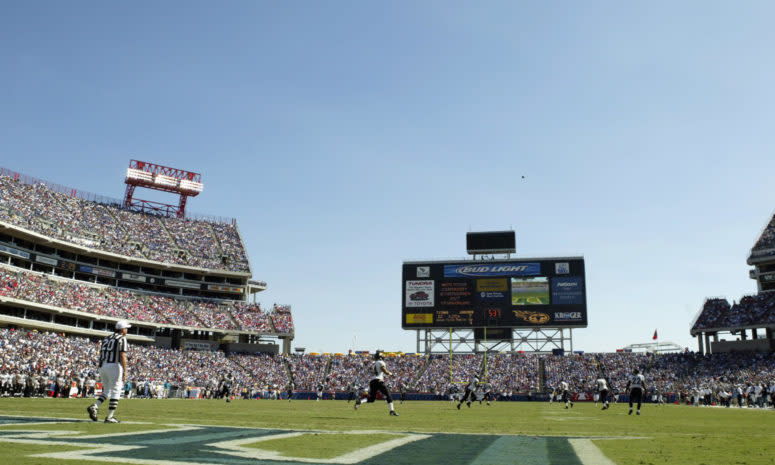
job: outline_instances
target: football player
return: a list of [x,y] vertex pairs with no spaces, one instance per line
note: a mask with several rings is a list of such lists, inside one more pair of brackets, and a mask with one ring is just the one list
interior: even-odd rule
[[479,383],[479,377],[478,373],[473,373],[468,384],[466,386],[464,394],[457,405],[457,409],[460,410],[462,403],[466,401],[466,405],[470,408],[472,401],[475,400],[475,392]]
[[643,394],[645,387],[645,379],[636,367],[633,372],[633,373],[628,382],[626,388],[629,392],[629,410],[628,415],[631,415],[633,411],[633,403],[637,401],[637,410],[636,415],[640,415],[640,411],[642,402]]
[[[395,411],[393,401],[389,391],[384,384],[384,375],[392,376],[391,372],[387,370],[385,362],[382,359],[381,351],[377,350],[374,356],[374,364],[369,368],[372,376],[369,385],[368,397],[365,403],[371,403],[375,402],[377,396],[377,392],[381,392],[389,406],[389,415],[394,416],[399,416]],[[359,395],[354,406],[356,410],[363,403]]]

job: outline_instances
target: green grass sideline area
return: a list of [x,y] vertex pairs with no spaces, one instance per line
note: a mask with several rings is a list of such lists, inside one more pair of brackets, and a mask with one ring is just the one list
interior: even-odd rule
[[[495,403],[489,407],[477,404],[459,411],[449,402],[410,402],[395,406],[402,416],[389,418],[385,402],[367,405],[356,411],[346,401],[238,401],[231,402],[200,400],[121,400],[116,416],[126,422],[119,425],[89,422],[85,413],[89,400],[51,399],[0,399],[0,447],[3,463],[32,464],[96,463],[112,454],[69,460],[59,457],[31,457],[36,454],[78,451],[71,441],[80,441],[87,451],[94,445],[120,441],[111,439],[93,440],[93,436],[127,433],[142,446],[123,455],[153,462],[153,457],[141,455],[151,449],[185,463],[293,463],[268,454],[308,459],[306,463],[319,463],[378,447],[404,437],[406,442],[350,463],[398,465],[402,463],[451,465],[458,464],[532,463],[563,464],[594,463],[594,455],[583,457],[576,446],[588,444],[615,464],[775,464],[775,412],[758,410],[644,405],[641,416],[627,415],[627,405],[614,405],[606,412],[587,402],[566,410],[558,403]],[[2,440],[11,430],[76,432],[57,445],[32,445]],[[2,419],[15,416],[73,419],[61,424],[28,419],[26,423],[4,424]],[[205,428],[186,425],[210,425]],[[265,434],[266,440],[254,439]]]

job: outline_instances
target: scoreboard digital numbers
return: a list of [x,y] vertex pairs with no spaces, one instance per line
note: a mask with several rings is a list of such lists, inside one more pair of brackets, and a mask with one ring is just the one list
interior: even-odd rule
[[587,327],[587,317],[584,261],[581,257],[479,261],[403,262],[402,329],[439,328],[519,328],[544,326],[555,327]]

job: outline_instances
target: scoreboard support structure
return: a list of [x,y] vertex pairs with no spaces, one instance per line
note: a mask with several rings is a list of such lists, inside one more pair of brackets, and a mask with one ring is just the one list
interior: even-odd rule
[[572,328],[537,327],[535,328],[509,328],[510,338],[489,339],[483,338],[476,338],[474,328],[449,328],[417,329],[417,343],[416,352],[427,354],[458,354],[497,352],[551,353],[556,349],[573,351],[573,335]]

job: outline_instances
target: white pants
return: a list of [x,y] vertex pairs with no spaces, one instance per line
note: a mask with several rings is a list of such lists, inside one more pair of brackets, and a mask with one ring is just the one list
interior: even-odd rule
[[103,364],[103,366],[99,368],[100,377],[103,387],[103,395],[109,399],[120,399],[123,386],[123,367],[119,364]]

